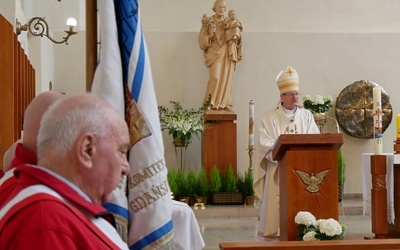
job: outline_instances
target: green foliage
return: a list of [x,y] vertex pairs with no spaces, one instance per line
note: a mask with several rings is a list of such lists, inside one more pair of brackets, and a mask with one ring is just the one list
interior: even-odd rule
[[205,196],[209,193],[208,192],[209,187],[208,180],[205,170],[202,168],[199,172],[197,176],[196,184],[195,187],[194,194],[198,196]]
[[188,195],[186,195],[190,197],[194,196],[195,187],[197,180],[197,176],[194,170],[192,168],[188,173],[186,177],[187,185],[187,191]]
[[313,101],[309,95],[305,95],[303,98],[303,107],[315,113],[324,113],[328,111],[332,108],[332,96],[328,95],[324,97],[320,95],[316,95],[315,99]]
[[246,196],[250,196],[254,195],[253,182],[253,174],[251,170],[247,170],[244,175],[244,189],[243,194]]
[[227,172],[225,171],[220,171],[221,184],[221,188],[220,188],[219,192],[227,192]]
[[243,174],[239,173],[238,172],[237,179],[237,188],[238,192],[243,193],[241,194],[245,194],[244,188],[246,187],[244,187],[245,183],[245,179]]
[[177,189],[177,195],[176,193],[175,197],[187,197],[189,192],[188,191],[188,187],[186,177],[183,171],[184,170],[178,170],[176,179]]
[[341,148],[338,152],[338,183],[341,184],[345,182],[345,170],[346,166],[342,151]]
[[222,184],[220,172],[218,168],[214,165],[211,171],[210,176],[210,184],[209,189],[210,193],[218,193],[220,190],[222,186]]
[[178,193],[179,193],[178,189],[177,180],[176,182],[177,176],[177,171],[173,170],[168,170],[168,172],[167,177],[170,189],[174,196],[177,197]]
[[236,192],[237,190],[237,183],[236,178],[234,174],[232,166],[230,165],[227,172],[226,177],[226,192]]
[[199,138],[199,133],[202,133],[206,127],[204,112],[209,105],[210,105],[211,97],[201,105],[198,109],[189,108],[191,109],[185,109],[180,102],[174,101],[169,101],[173,105],[173,109],[171,111],[168,107],[162,106],[158,106],[159,115],[161,130],[168,130],[168,133],[172,135],[174,139],[175,138],[180,138],[182,145],[186,145],[186,140],[191,143],[192,139],[192,134]]
[[214,165],[208,178],[206,173],[203,168],[196,174],[195,170],[190,170],[186,176],[183,170],[168,170],[168,181],[170,186],[171,192],[173,192],[174,196],[178,198],[183,197],[202,196],[206,196],[210,193],[211,194],[225,192],[233,193],[238,192],[244,195],[253,195],[254,193],[252,185],[253,181],[253,177],[251,171],[246,171],[245,174],[238,174],[236,178],[231,165],[226,171],[222,172]]

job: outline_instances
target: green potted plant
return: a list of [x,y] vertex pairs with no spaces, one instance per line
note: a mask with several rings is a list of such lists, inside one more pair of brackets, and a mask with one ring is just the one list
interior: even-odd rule
[[[186,148],[192,140],[194,134],[200,140],[200,134],[205,130],[207,126],[204,112],[210,104],[211,98],[207,99],[200,107],[196,109],[192,108],[187,109],[183,107],[181,103],[176,101],[170,101],[173,107],[172,110],[165,106],[158,106],[159,117],[161,129],[162,131],[167,130],[170,135],[172,135],[175,148],[179,148],[181,150],[180,157],[176,154],[178,164],[179,164],[181,169],[185,171],[185,166]],[[182,150],[185,151],[183,154]]]
[[188,196],[190,200],[189,205],[191,206],[194,204],[195,200],[194,198],[195,194],[195,187],[197,180],[197,175],[193,169],[190,169],[186,177],[186,181],[187,195]]
[[232,193],[237,192],[237,183],[236,178],[234,174],[232,166],[230,165],[227,172],[226,177],[226,192]]
[[207,175],[204,169],[202,168],[199,172],[197,176],[194,193],[195,193],[196,198],[196,202],[206,204],[207,200],[207,196],[209,188],[209,185]]
[[225,192],[223,193],[227,192],[227,171],[220,171],[221,185],[221,187],[219,191],[220,193]]
[[326,112],[328,112],[332,107],[332,96],[328,95],[324,97],[320,95],[316,95],[314,100],[312,99],[310,95],[305,95],[303,98],[303,104],[304,108],[309,110],[313,113],[314,119],[319,128],[319,129],[322,134],[323,130],[323,127],[327,121]]
[[210,101],[209,99],[203,103],[203,105],[197,109],[189,108],[191,109],[185,109],[180,102],[174,101],[170,101],[173,107],[172,111],[167,106],[158,106],[160,123],[162,130],[168,130],[168,133],[172,135],[174,139],[177,138],[179,142],[175,143],[185,145],[192,141],[192,135],[194,135],[198,138],[200,138],[198,134],[203,132],[205,128],[205,121],[204,112],[209,105]]
[[244,175],[242,173],[238,173],[237,178],[237,186],[238,192],[243,193],[241,194],[245,195],[244,188]]
[[346,165],[345,163],[343,155],[341,148],[338,152],[338,191],[339,189],[338,197],[338,201],[340,202],[343,200],[344,192],[345,172]]
[[303,98],[303,107],[307,109],[314,113],[325,113],[331,109],[332,107],[332,96],[328,95],[324,97],[320,95],[316,95],[315,99],[313,101],[310,95],[305,95]]
[[185,109],[180,102],[174,101],[170,101],[173,107],[174,108],[170,110],[167,106],[158,106],[158,112],[161,126],[161,130],[168,130],[168,134],[172,135],[174,140],[174,144],[179,147],[185,146],[192,141],[193,134],[199,139],[200,139],[199,133],[203,133],[204,129],[206,129],[205,117],[204,112],[210,104],[211,100],[211,95],[199,108],[195,109],[193,108]]
[[177,193],[175,196],[178,200],[187,203],[189,206],[190,199],[188,189],[187,180],[183,170],[179,169],[177,172],[176,180],[177,186]]
[[209,192],[212,194],[218,193],[220,190],[222,186],[222,183],[220,174],[220,170],[214,165],[210,173],[210,179]]
[[244,182],[243,193],[246,198],[246,204],[249,205],[254,205],[254,197],[253,180],[253,174],[251,170],[246,170],[244,176]]
[[177,180],[177,171],[173,170],[168,170],[167,178],[171,192],[171,198],[174,199],[178,197],[179,195]]
[[244,202],[242,193],[238,192],[237,187],[237,183],[236,178],[231,164],[227,170],[220,173],[221,185],[219,192],[215,193],[212,194],[212,203],[215,204],[221,205],[226,204],[234,205],[235,204],[243,204]]

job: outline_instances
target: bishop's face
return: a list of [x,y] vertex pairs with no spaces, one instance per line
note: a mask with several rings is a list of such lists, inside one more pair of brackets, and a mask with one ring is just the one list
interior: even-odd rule
[[292,110],[296,108],[298,104],[298,99],[300,94],[296,91],[291,91],[293,92],[289,92],[281,94],[280,97],[282,101],[282,105],[285,109]]

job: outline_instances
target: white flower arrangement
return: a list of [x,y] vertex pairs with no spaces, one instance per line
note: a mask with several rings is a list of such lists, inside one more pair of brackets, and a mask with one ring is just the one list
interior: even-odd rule
[[297,240],[309,241],[330,240],[340,240],[344,239],[344,237],[346,226],[343,224],[341,224],[334,219],[331,218],[327,219],[322,219],[316,220],[314,216],[309,212],[303,211],[299,211],[295,217],[295,223],[299,225],[297,226],[298,232]]
[[192,141],[192,134],[199,138],[199,133],[202,133],[206,127],[205,121],[204,112],[209,105],[210,99],[207,101],[205,101],[201,107],[197,109],[189,108],[191,109],[184,109],[180,102],[174,101],[170,101],[171,104],[173,104],[173,110],[169,110],[166,106],[158,106],[161,130],[167,130],[172,135],[174,139],[177,138],[179,139],[182,145],[186,145]]
[[315,99],[313,101],[310,95],[305,95],[303,98],[303,107],[313,112],[314,113],[324,113],[328,111],[332,108],[332,100],[333,100],[332,96],[328,95],[324,97],[320,95],[316,95]]
[[309,212],[298,212],[295,218],[295,222],[296,224],[300,224],[308,226],[312,226],[313,224],[315,227],[316,219],[314,215],[313,215]]
[[304,240],[302,241],[320,241],[316,238],[316,234],[318,234],[314,231],[309,231],[311,232],[308,232],[304,235],[302,239]]

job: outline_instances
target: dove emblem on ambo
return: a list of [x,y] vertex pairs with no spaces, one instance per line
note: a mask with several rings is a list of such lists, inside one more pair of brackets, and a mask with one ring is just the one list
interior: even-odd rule
[[323,182],[324,178],[326,175],[330,170],[328,169],[317,173],[315,176],[313,173],[309,174],[305,172],[299,170],[295,170],[295,171],[305,185],[307,185],[306,189],[311,193],[314,193],[319,192],[319,188],[318,185],[319,185]]

